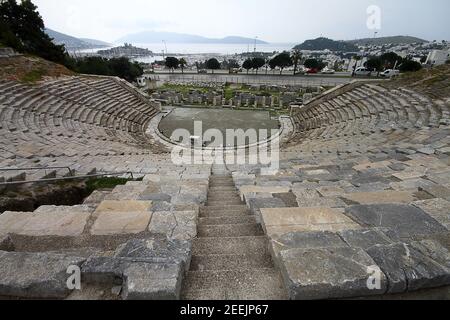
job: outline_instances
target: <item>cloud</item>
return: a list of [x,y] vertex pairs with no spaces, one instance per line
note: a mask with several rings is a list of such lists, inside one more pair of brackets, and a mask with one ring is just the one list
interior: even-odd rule
[[381,8],[382,25],[379,35],[391,35],[406,34],[431,39],[450,39],[450,20],[447,16],[450,11],[450,0],[433,0],[432,4],[419,0],[322,0],[318,2],[307,0],[168,0],[161,1],[149,0],[35,0],[47,26],[58,31],[77,36],[95,38],[107,41],[113,41],[127,34],[148,30],[188,33],[217,38],[232,35],[251,37],[257,36],[261,39],[273,42],[297,42],[322,35],[337,39],[350,39],[373,36],[373,31],[367,28],[367,8],[371,5],[377,5]]

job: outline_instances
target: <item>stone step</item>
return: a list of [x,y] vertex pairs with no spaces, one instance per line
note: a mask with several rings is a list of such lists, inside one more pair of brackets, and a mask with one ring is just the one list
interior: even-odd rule
[[233,190],[220,190],[218,191],[209,189],[208,196],[239,196],[239,194],[235,189]]
[[218,206],[237,205],[243,204],[243,202],[239,199],[231,200],[226,199],[222,200],[208,200],[207,205],[208,206],[213,206],[211,207]]
[[202,226],[220,225],[235,224],[241,224],[256,223],[256,218],[252,215],[245,215],[239,214],[237,215],[226,215],[222,217],[208,217],[200,218],[199,221],[199,225]]
[[210,180],[232,180],[232,176],[230,175],[212,175],[210,178]]
[[202,218],[223,218],[225,219],[230,218],[247,217],[251,216],[250,217],[254,216],[251,212],[245,211],[214,211],[210,212],[206,212],[200,213],[199,217]]
[[185,288],[182,294],[182,298],[196,300],[218,298],[231,300],[278,300],[287,299],[287,294],[280,275],[276,270],[271,268],[267,269],[253,269],[229,271],[207,271],[201,272],[199,271],[189,272],[184,284]]
[[236,192],[236,188],[233,184],[233,186],[210,187],[209,190],[209,192],[216,192],[231,191]]
[[252,254],[250,255],[201,255],[193,256],[191,260],[190,271],[210,271],[214,270],[219,271],[227,271],[247,269],[254,268],[273,268],[274,266],[272,259],[270,254],[266,254],[258,255]]
[[233,182],[233,179],[230,177],[216,178],[218,177],[213,177],[209,179],[211,183],[212,182]]
[[224,225],[202,226],[198,226],[198,237],[220,238],[225,237],[231,237],[254,236],[263,236],[264,232],[261,225],[256,223],[251,224],[241,224],[229,225],[231,224]]
[[227,205],[223,206],[216,206],[204,207],[200,208],[200,216],[203,217],[218,217],[235,216],[250,215],[252,214],[250,210],[244,205],[225,206]]
[[216,187],[235,187],[235,184],[232,182],[210,182],[209,187],[213,188]]
[[229,190],[213,190],[210,188],[208,192],[208,195],[216,195],[218,196],[223,195],[227,195],[238,196],[239,194],[239,192],[237,192],[236,188],[233,188]]
[[237,201],[242,203],[240,197],[236,195],[222,195],[224,196],[216,195],[212,195],[214,196],[208,195],[208,200],[209,202],[214,201],[218,201],[225,202],[223,201],[235,202]]
[[211,179],[209,180],[210,184],[214,184],[227,183],[233,183],[235,182],[231,179]]
[[268,254],[268,241],[266,237],[262,236],[252,236],[250,237],[215,238],[200,238],[194,239],[192,253],[193,255],[228,254],[244,255],[259,254]]
[[219,186],[235,186],[234,182],[233,181],[229,181],[223,180],[225,181],[210,181],[209,184],[210,187]]

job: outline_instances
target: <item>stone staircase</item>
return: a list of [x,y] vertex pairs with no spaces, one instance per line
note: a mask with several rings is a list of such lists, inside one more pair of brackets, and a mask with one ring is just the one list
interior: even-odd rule
[[211,299],[244,300],[287,299],[286,294],[279,271],[275,268],[270,254],[268,250],[268,240],[261,226],[239,197],[231,176],[224,169],[213,169],[214,175],[211,175],[207,205],[201,209],[198,230],[198,238],[194,240],[191,265],[183,287],[182,298],[188,300],[207,300]]

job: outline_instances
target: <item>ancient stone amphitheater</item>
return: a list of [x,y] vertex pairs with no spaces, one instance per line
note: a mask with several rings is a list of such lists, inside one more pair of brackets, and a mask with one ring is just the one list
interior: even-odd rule
[[[45,80],[33,86],[5,79],[0,82],[0,167],[24,170],[0,172],[1,182],[32,181],[65,175],[62,167],[69,167],[79,174],[132,172],[144,180],[129,182],[112,190],[96,191],[79,206],[42,206],[33,212],[4,212],[0,214],[0,297],[10,298],[107,299],[323,299],[346,298],[449,298],[450,272],[450,102],[448,67],[420,80],[384,82],[357,82],[335,88],[305,105],[292,108],[292,126],[286,126],[281,153],[280,171],[273,175],[261,175],[261,167],[254,165],[172,165],[168,147],[149,130],[160,117],[158,106],[123,81],[116,78],[79,75]],[[66,283],[74,266],[80,269],[82,290],[72,290]],[[24,169],[36,167],[56,169],[43,173]]]

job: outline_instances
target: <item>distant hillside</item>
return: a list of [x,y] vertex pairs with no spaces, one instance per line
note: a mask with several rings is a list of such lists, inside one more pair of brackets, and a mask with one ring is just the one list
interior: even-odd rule
[[362,46],[365,45],[378,45],[376,46],[393,44],[395,45],[404,44],[421,43],[425,43],[429,41],[418,38],[409,36],[391,36],[391,37],[369,38],[347,41],[346,42],[353,44]]
[[[195,35],[166,32],[145,31],[143,32],[127,35],[117,40],[116,42],[121,43],[127,42],[136,43],[159,43],[163,40],[167,42],[178,43],[188,43],[211,44],[217,43],[224,44],[245,44],[254,43],[255,39],[248,38],[235,36],[231,36],[220,39],[210,38]],[[268,43],[257,39],[256,44],[266,44]]]
[[99,47],[109,47],[113,45],[110,43],[98,40],[86,38],[78,38],[81,40],[94,46]]
[[331,51],[346,52],[358,52],[359,48],[356,46],[354,44],[342,41],[337,41],[322,37],[312,40],[308,40],[301,44],[294,47],[294,49],[298,50],[302,50],[319,51],[327,49]]
[[109,44],[98,40],[88,39],[81,39],[46,28],[45,31],[50,37],[54,39],[53,42],[59,45],[64,44],[67,50],[71,51],[72,50],[79,50],[88,49],[112,46]]

